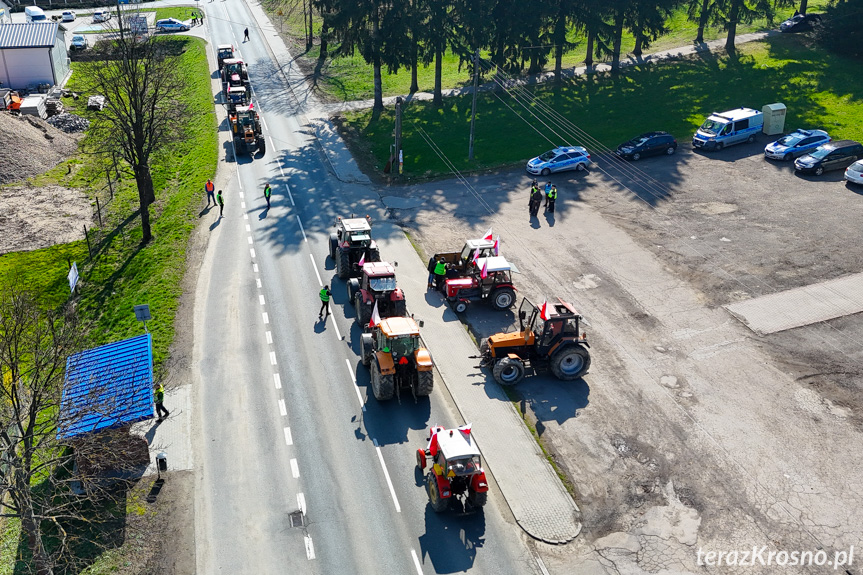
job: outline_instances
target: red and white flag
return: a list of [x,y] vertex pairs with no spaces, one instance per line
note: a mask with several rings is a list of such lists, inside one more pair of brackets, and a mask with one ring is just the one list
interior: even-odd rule
[[492,232],[492,228],[489,228],[485,235],[483,237],[484,240],[492,240],[493,238]]
[[467,435],[470,435],[471,431],[471,423],[466,423],[468,424],[458,427],[458,431],[459,431]]
[[480,249],[476,249],[474,252],[473,258],[472,259],[472,263],[476,264],[480,256]]
[[379,314],[377,301],[376,300],[373,310],[369,325],[370,327],[374,327],[380,323],[381,319]]
[[487,258],[484,260],[482,268],[480,272],[480,277],[484,279],[488,277],[487,264]]
[[548,320],[550,316],[549,315],[548,304],[546,300],[542,305],[541,307],[540,316],[542,320],[546,321]]
[[361,268],[364,264],[365,262],[365,253],[363,253],[358,263],[358,264]]
[[493,251],[494,255],[497,256],[499,255],[499,244],[500,246],[499,236],[494,240]]
[[248,109],[251,110],[253,110],[254,106],[254,103],[252,102],[250,102]]

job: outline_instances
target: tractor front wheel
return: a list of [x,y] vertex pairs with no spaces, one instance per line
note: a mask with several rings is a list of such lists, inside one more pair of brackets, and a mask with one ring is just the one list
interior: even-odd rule
[[483,507],[487,503],[488,495],[488,491],[482,492],[478,492],[471,489],[468,494],[468,501],[472,506],[477,507]]
[[348,250],[337,250],[337,257],[336,264],[337,274],[340,279],[346,279],[349,277],[351,269],[350,262],[350,254]]
[[427,489],[430,504],[432,508],[436,513],[440,513],[446,511],[449,501],[441,497],[436,477],[433,471],[429,471],[426,477]]
[[579,345],[571,345],[558,350],[551,356],[550,367],[553,373],[558,379],[566,381],[574,380],[584,375],[587,371],[590,365],[590,356],[588,350]]
[[467,307],[467,303],[463,301],[456,301],[453,306],[455,312],[459,313],[463,313],[466,311]]
[[513,305],[516,299],[515,291],[511,288],[507,287],[503,287],[495,291],[492,295],[492,308],[498,311],[501,311],[510,307]]
[[335,262],[337,257],[338,238],[335,233],[331,233],[329,239],[329,255],[331,259]]
[[429,371],[420,371],[417,375],[417,396],[430,396],[433,390],[434,384],[434,377],[433,370]]
[[266,154],[266,148],[265,139],[262,137],[257,140],[258,148],[262,156]]
[[371,361],[372,366],[371,377],[372,390],[376,400],[381,401],[385,401],[391,399],[394,394],[394,374],[385,375],[381,373],[377,359]]
[[361,359],[364,366],[369,367],[372,358],[373,352],[373,338],[372,334],[366,333],[361,334]]
[[525,374],[525,367],[523,362],[517,359],[513,359],[508,357],[504,357],[493,366],[493,375],[496,381],[501,385],[508,386],[515,385],[521,381]]
[[351,278],[347,283],[347,290],[348,300],[349,304],[354,302],[354,298],[355,298],[360,289],[359,283],[356,278]]

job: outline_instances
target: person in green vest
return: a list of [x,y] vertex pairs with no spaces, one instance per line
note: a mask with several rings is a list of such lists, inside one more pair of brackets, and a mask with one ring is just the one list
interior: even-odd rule
[[160,383],[155,385],[154,390],[154,401],[156,410],[158,417],[158,421],[161,421],[169,416],[169,411],[163,406],[164,394],[164,387]]
[[265,186],[263,191],[264,195],[267,205],[267,209],[271,208],[270,207],[271,188],[269,183],[268,182]]
[[546,206],[545,211],[549,213],[554,213],[555,202],[557,197],[557,189],[555,185],[551,185],[551,186],[546,195]]
[[319,296],[322,303],[321,308],[319,312],[319,319],[322,319],[324,316],[325,312],[327,317],[329,314],[329,303],[331,295],[331,292],[328,285],[326,285],[319,291]]
[[439,291],[443,291],[443,286],[445,285],[446,265],[445,261],[441,258],[436,264],[434,270],[435,281],[436,287]]
[[220,208],[220,218],[222,217],[223,213],[224,203],[223,199],[222,190],[219,190],[216,196],[216,201],[218,204]]

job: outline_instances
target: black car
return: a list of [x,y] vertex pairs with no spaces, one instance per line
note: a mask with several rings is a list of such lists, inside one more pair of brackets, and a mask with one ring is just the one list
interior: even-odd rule
[[662,154],[671,155],[675,153],[678,144],[673,136],[663,131],[656,131],[643,134],[621,145],[616,149],[615,154],[624,159],[636,161],[643,157]]
[[780,31],[791,33],[811,30],[815,24],[821,23],[821,16],[818,14],[797,14],[780,24]]
[[839,140],[822,145],[814,151],[795,160],[795,170],[804,173],[813,173],[820,176],[823,172],[833,170],[845,168],[859,159],[863,158],[863,144],[850,140]]

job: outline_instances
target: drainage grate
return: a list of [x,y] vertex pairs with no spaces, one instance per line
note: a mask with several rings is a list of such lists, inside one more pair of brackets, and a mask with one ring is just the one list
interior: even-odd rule
[[304,515],[302,511],[297,511],[290,514],[290,523],[291,527],[305,527],[305,522]]

